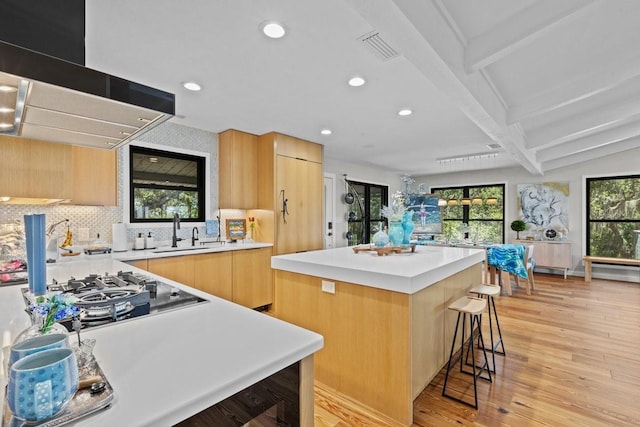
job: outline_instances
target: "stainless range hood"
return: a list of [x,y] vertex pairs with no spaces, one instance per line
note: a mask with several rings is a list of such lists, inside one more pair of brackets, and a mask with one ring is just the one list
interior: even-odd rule
[[175,115],[175,98],[173,94],[149,87],[11,44],[0,41],[0,135],[6,135],[108,149],[117,148]]

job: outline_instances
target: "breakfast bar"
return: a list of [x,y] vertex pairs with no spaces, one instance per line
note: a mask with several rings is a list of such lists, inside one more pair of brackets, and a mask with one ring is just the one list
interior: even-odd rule
[[448,305],[467,292],[470,287],[481,282],[485,253],[484,249],[417,246],[415,250],[382,256],[374,252],[356,252],[350,247],[274,256],[271,264],[275,272],[275,297],[274,312],[278,318],[324,335],[324,348],[315,354],[315,380],[377,411],[399,425],[411,425],[413,416],[413,401],[446,363],[455,325],[455,315],[446,312]]

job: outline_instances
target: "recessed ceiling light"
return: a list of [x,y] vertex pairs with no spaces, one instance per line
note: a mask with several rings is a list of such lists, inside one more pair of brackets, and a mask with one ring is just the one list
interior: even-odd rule
[[324,135],[331,135],[332,133],[333,132],[329,129],[323,129],[322,131],[321,129],[321,134]]
[[348,81],[349,86],[358,87],[364,85],[366,81],[365,80],[364,78],[357,76],[353,77]]
[[13,86],[5,85],[0,85],[0,92],[13,92],[17,91],[17,87]]
[[0,113],[11,113],[15,112],[15,110],[14,108],[4,107],[0,107]]
[[262,25],[262,31],[267,37],[276,39],[280,38],[284,36],[286,32],[284,28],[281,24],[274,22],[268,22]]
[[203,88],[198,83],[192,82],[184,82],[183,85],[184,88],[191,91],[199,91]]
[[400,109],[402,110],[398,111],[398,115],[403,116],[407,116],[412,114],[414,112],[410,109]]

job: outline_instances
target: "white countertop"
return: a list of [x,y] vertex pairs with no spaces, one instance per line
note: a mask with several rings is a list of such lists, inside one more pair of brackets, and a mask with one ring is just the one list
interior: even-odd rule
[[[161,280],[211,301],[167,312],[131,319],[106,326],[93,328],[82,333],[83,338],[97,339],[94,354],[104,373],[114,390],[115,398],[112,407],[73,424],[77,426],[170,426],[208,407],[315,352],[323,347],[323,336],[166,279]],[[1,346],[10,345],[17,334],[30,325],[21,294],[22,286],[0,286],[0,314]],[[114,260],[108,255],[94,255],[73,261],[63,262],[48,266],[47,277],[82,277],[93,272],[109,272],[131,270],[151,274]],[[3,368],[1,373],[0,402],[4,401],[4,385],[7,381]]]
[[363,252],[355,253],[351,247],[346,247],[275,256],[271,260],[271,268],[297,273],[353,283],[408,294],[413,294],[439,281],[473,265],[484,261],[486,256],[484,249],[452,247],[416,246],[414,253],[405,252],[383,256],[378,256],[376,252]]
[[[125,252],[112,252],[111,257],[118,260],[125,261],[144,259],[160,258],[186,255],[228,251],[252,249],[268,247],[272,247],[274,244],[268,243],[238,241],[235,243],[210,243],[206,245],[200,245],[192,246],[184,242],[180,242],[178,248],[171,248],[167,245],[158,247],[154,249],[138,250],[129,250]],[[82,254],[78,257],[87,257],[91,258],[101,255],[90,255]],[[72,257],[61,257],[60,262],[64,262],[66,258]]]

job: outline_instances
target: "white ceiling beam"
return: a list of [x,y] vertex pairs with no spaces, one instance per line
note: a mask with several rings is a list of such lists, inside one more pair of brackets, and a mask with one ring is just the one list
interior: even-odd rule
[[558,158],[564,157],[607,145],[614,144],[621,141],[636,137],[640,134],[640,121],[636,121],[631,123],[591,135],[569,142],[554,146],[550,148],[539,151],[537,157],[539,161],[544,162]]
[[574,155],[550,160],[542,164],[544,172],[563,168],[584,162],[600,159],[606,156],[611,155],[630,150],[637,149],[640,145],[640,137],[635,137],[616,143],[603,146],[589,150],[583,151]]
[[636,50],[631,58],[623,64],[612,64],[607,61],[595,62],[589,67],[589,71],[581,75],[569,76],[571,80],[567,83],[563,82],[558,86],[552,87],[519,105],[510,106],[506,122],[510,124],[519,122],[525,119],[553,111],[560,108],[576,103],[624,84],[640,75],[640,50]]
[[530,173],[538,175],[542,173],[541,166],[535,159],[534,153],[525,149],[523,136],[519,126],[510,126],[506,124],[506,111],[481,73],[468,74],[464,72],[463,59],[463,47],[457,39],[435,4],[429,1],[394,0],[395,8],[390,8],[388,2],[372,2],[368,0],[343,0],[348,4],[377,30],[393,43],[407,60],[446,96],[494,141],[498,143]]
[[564,0],[560,2],[556,0],[541,0],[533,4],[469,41],[464,56],[465,70],[469,73],[474,72],[495,62],[552,31],[559,25],[563,25],[579,16],[579,12],[595,2],[595,0]]
[[640,115],[640,107],[639,96],[629,96],[629,98],[611,105],[601,105],[589,111],[572,116],[528,131],[526,144],[527,148],[533,148],[561,143],[597,131],[615,124],[627,119]]

